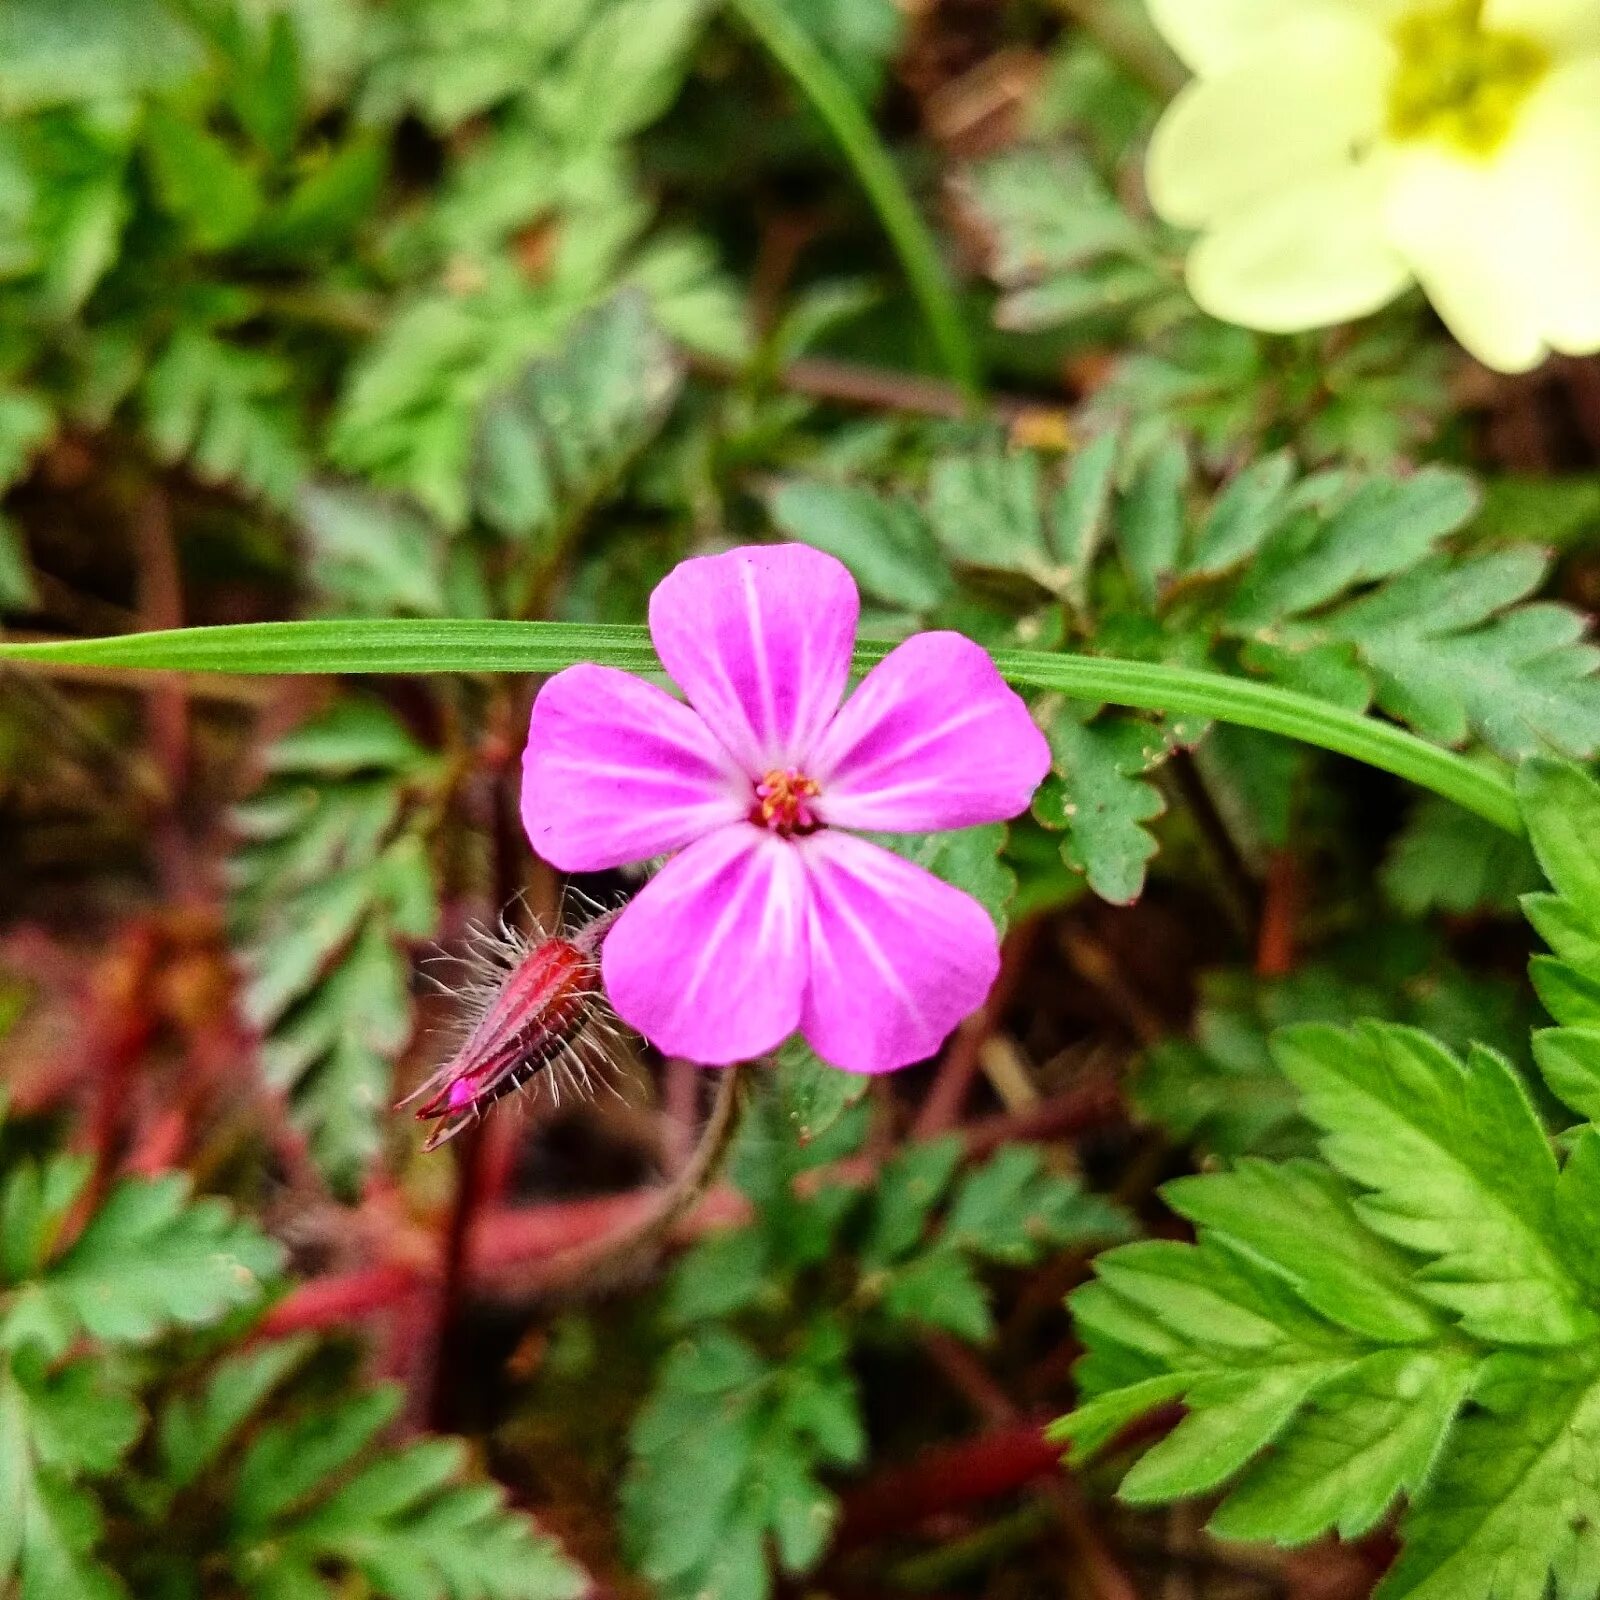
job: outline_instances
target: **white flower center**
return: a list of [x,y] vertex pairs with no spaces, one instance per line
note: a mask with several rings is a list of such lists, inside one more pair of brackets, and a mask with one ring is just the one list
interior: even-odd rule
[[1440,141],[1479,158],[1493,154],[1511,133],[1522,106],[1551,66],[1548,50],[1537,38],[1483,26],[1482,0],[1438,0],[1406,17],[1393,32],[1401,61],[1389,94],[1389,132],[1398,141]]

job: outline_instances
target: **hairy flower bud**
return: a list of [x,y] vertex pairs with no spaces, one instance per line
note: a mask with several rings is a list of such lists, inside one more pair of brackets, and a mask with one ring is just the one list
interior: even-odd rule
[[562,1086],[589,1088],[593,1072],[604,1067],[612,1025],[601,986],[598,948],[617,914],[610,911],[569,935],[517,934],[502,926],[497,934],[478,934],[473,951],[482,972],[460,991],[475,1007],[475,1019],[455,1055],[400,1105],[417,1105],[416,1118],[437,1124],[424,1149],[434,1150],[480,1119],[496,1102],[537,1082],[547,1083],[558,1100]]

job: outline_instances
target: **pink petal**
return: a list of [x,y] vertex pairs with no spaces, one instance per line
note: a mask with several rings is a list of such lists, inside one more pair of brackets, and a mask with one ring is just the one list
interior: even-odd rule
[[860,600],[848,570],[834,558],[807,546],[791,545],[744,548],[682,563],[654,590],[649,608],[652,638],[667,671],[745,772],[755,778],[773,769],[801,763],[836,711],[847,681]]
[[924,633],[907,640],[868,674],[826,732],[808,770],[823,788],[814,810],[830,825],[890,831],[937,831],[1008,819],[1024,811],[1050,767],[1050,749],[1023,702],[1004,682],[989,656],[975,643],[955,633]]
[[834,1065],[851,1072],[880,1073],[931,1057],[956,1025],[983,1004],[1000,968],[998,937],[990,917],[974,899],[888,851],[846,834],[825,830],[804,839],[799,846],[810,883],[808,930],[810,969],[801,1029],[818,1054]]
[[752,1059],[775,1048],[798,1027],[806,974],[805,873],[794,844],[742,822],[706,837],[670,861],[633,900],[604,941],[602,969],[606,992],[620,1017],[665,1053],[706,1065],[725,1065]]
[[659,688],[615,669],[581,664],[557,674],[544,685],[534,704],[524,762],[522,817],[533,848],[551,864],[564,871],[599,871],[664,854],[745,816],[751,804],[751,787],[694,711]]

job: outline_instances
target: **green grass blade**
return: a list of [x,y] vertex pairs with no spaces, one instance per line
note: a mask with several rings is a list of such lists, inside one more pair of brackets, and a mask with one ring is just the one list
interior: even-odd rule
[[772,0],[730,0],[731,9],[789,76],[833,134],[859,180],[900,259],[950,377],[972,400],[981,393],[980,365],[937,244],[859,101],[806,33]]
[[[79,665],[132,669],[249,674],[416,674],[461,672],[550,673],[585,660],[640,673],[660,670],[644,627],[480,620],[358,620],[250,624],[43,643],[0,643],[0,662]],[[1510,781],[1391,724],[1276,686],[1212,672],[1160,664],[1046,652],[1006,651],[994,657],[1003,675],[1014,685],[1132,708],[1197,715],[1277,734],[1357,759],[1439,793],[1514,835],[1524,830]],[[856,651],[860,667],[881,659],[891,646],[867,643]]]

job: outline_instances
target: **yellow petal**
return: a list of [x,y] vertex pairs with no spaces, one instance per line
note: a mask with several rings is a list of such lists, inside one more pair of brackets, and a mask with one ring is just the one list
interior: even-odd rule
[[1526,107],[1513,140],[1504,152],[1500,186],[1508,204],[1517,208],[1509,227],[1523,251],[1543,332],[1553,348],[1572,355],[1600,351],[1600,57],[1592,57],[1552,73]]
[[1458,157],[1440,145],[1412,144],[1393,151],[1386,211],[1388,233],[1458,341],[1488,366],[1505,372],[1531,371],[1547,354],[1539,299],[1538,263],[1520,226],[1523,217],[1503,159],[1479,162]]
[[1288,332],[1330,325],[1372,313],[1405,289],[1412,279],[1407,265],[1387,241],[1382,225],[1382,184],[1372,169],[1349,164],[1329,168],[1221,220],[1190,254],[1187,273],[1191,291],[1202,308],[1222,319],[1269,332]]
[[1600,49],[1600,7],[1595,0],[1486,0],[1482,17],[1486,28],[1531,34],[1551,44],[1557,51],[1566,52]]
[[1406,0],[1146,0],[1153,22],[1177,54],[1196,74],[1207,75],[1226,69],[1261,46],[1277,28],[1312,17],[1365,16],[1385,20],[1396,13]]
[[1307,16],[1274,31],[1272,37],[1224,71],[1189,83],[1166,111],[1153,137],[1146,165],[1151,202],[1163,217],[1178,226],[1200,226],[1349,158],[1356,147],[1377,137],[1385,117],[1385,89],[1395,61],[1393,48],[1380,33],[1349,16]]

